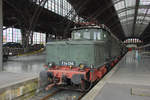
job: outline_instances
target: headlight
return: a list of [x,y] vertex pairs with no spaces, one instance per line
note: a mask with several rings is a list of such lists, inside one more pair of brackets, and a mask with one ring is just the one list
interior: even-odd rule
[[85,67],[85,65],[83,64],[79,64],[80,69],[84,69]]
[[52,66],[52,63],[47,64],[50,66]]
[[92,70],[94,67],[95,66],[91,64],[90,66]]
[[54,62],[50,62],[49,64],[48,62],[48,67],[54,67],[55,65],[55,63]]

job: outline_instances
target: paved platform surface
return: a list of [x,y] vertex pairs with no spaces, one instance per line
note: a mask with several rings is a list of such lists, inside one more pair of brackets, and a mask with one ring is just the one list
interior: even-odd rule
[[42,53],[43,54],[39,54],[27,56],[10,57],[9,57],[8,61],[3,64],[3,67],[4,71],[18,73],[38,73],[42,70],[44,70],[44,67],[43,67],[45,63],[46,54]]
[[118,71],[116,71],[116,73],[107,81],[110,83],[125,84],[145,85],[150,86],[150,57],[146,57],[139,54],[138,58],[137,56],[136,58],[136,51],[132,51],[134,52],[129,52],[126,56],[123,61],[119,67]]
[[82,100],[150,100],[150,56],[144,55],[143,55],[137,51],[131,51],[133,52],[128,52],[123,58],[108,74],[84,97],[83,98]]
[[45,69],[44,68],[43,66],[45,63],[45,56],[46,58],[45,54],[42,53],[42,54],[27,56],[11,57],[9,57],[8,61],[3,64],[3,66],[4,72],[0,72],[0,89],[9,87],[14,85],[17,84],[28,81],[29,80],[30,80],[34,79],[38,77],[40,71]]
[[37,78],[39,76],[36,74],[31,74],[27,73],[29,74],[25,73],[20,73],[6,72],[0,72],[0,90],[6,88],[8,88],[14,85],[22,83],[27,81],[30,80]]
[[[128,52],[126,56],[123,58],[121,63],[118,67],[118,71],[117,69],[115,73],[114,73],[110,79],[108,79],[106,83],[102,89],[95,98],[94,100],[150,100],[150,94],[148,95],[144,93],[139,94],[141,90],[150,90],[150,57],[145,56],[147,57],[141,55],[138,51],[131,51],[133,52]],[[135,93],[133,94],[132,95],[132,90],[138,90],[133,92]],[[149,92],[150,91],[146,92],[149,93]]]

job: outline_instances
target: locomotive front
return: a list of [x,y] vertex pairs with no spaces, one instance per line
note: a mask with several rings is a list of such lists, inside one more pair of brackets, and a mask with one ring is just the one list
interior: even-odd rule
[[[110,52],[111,52],[108,46],[112,44],[108,44],[109,38],[109,36],[106,31],[102,29],[98,26],[87,26],[85,27],[77,28],[72,31],[72,39],[67,41],[55,41],[47,43],[46,48],[46,56],[47,54],[45,69],[47,70],[40,73],[41,82],[42,86],[47,86],[46,90],[47,89],[48,89],[55,85],[56,86],[62,87],[64,88],[69,87],[70,89],[70,86],[77,89],[85,90],[89,88],[93,82],[95,82],[103,76],[105,75],[108,70],[106,66],[104,65],[105,59],[111,56]],[[106,45],[107,42],[107,47]]]

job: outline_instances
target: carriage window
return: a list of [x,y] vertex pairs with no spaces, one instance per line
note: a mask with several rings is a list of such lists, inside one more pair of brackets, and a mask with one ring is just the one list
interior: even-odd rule
[[83,38],[86,39],[90,39],[90,32],[84,32],[83,34]]
[[74,39],[81,39],[81,34],[79,33],[74,33]]

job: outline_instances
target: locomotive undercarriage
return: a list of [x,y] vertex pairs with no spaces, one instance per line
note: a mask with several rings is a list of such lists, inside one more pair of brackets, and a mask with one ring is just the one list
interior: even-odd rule
[[[61,77],[61,79],[57,77],[53,77],[49,72],[45,71],[43,72],[41,72],[40,75],[40,85],[41,87],[46,89],[47,90],[51,88],[51,87],[55,87],[63,89],[70,89],[80,91],[84,91],[88,90],[91,86],[89,85],[93,84],[93,83],[87,80],[83,79],[77,75],[74,75],[77,77],[73,77],[70,79],[64,76]],[[47,77],[43,77],[42,73],[43,74],[44,74],[46,75],[43,75]],[[48,80],[45,80],[46,79]]]
[[64,89],[71,89],[81,91],[86,91],[90,89],[93,85],[94,84],[103,77],[106,73],[110,71],[115,64],[119,61],[121,57],[116,57],[116,58],[106,63],[98,68],[89,68],[80,69],[80,67],[61,66],[55,66],[48,68],[48,66],[47,65],[47,70],[40,73],[40,86],[46,89],[47,90],[51,88],[52,87],[56,87]]

